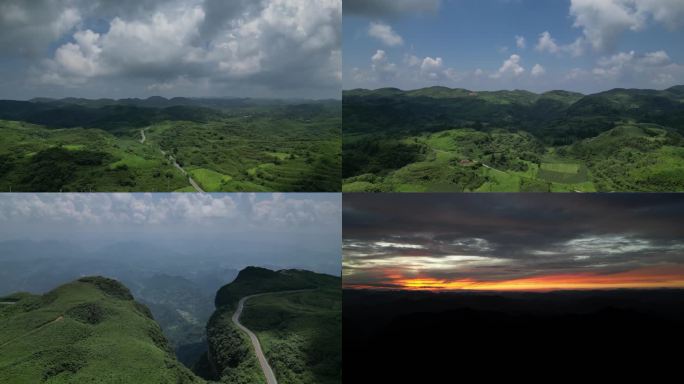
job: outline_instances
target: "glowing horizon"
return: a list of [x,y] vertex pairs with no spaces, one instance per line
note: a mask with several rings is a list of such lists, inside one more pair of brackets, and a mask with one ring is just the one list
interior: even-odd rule
[[345,288],[442,291],[531,291],[671,288],[684,288],[684,196],[639,194],[591,195],[419,195],[394,195],[379,197],[372,195],[344,197],[343,279]]
[[684,272],[679,267],[668,271],[663,268],[649,268],[640,270],[608,275],[603,275],[592,273],[562,274],[555,274],[499,281],[479,281],[472,279],[451,280],[428,277],[421,277],[407,278],[401,277],[389,280],[386,286],[381,286],[370,284],[344,284],[346,289],[398,290],[427,291],[541,291],[574,290],[623,289],[679,288],[684,289]]

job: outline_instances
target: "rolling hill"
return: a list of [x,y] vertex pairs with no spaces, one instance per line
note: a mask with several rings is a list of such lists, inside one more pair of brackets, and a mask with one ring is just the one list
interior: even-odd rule
[[[194,191],[199,189],[210,192],[253,191],[340,191],[341,147],[340,131],[341,121],[339,101],[331,100],[284,100],[163,98],[152,97],[147,99],[53,99],[39,98],[28,101],[0,100],[0,191],[52,192],[83,191],[115,192],[120,191]],[[193,188],[190,177],[200,188]]]
[[390,89],[344,91],[343,98],[343,192],[434,191],[482,191],[501,192],[534,191],[584,192],[603,191],[684,191],[684,94],[682,85],[664,90],[615,89],[591,95],[562,91],[552,91],[539,94],[521,90],[485,92],[435,87],[409,91]]

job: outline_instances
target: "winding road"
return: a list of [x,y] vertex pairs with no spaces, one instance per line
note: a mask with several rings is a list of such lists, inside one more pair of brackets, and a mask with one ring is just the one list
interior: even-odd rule
[[266,378],[267,384],[277,384],[277,381],[273,372],[263,352],[258,339],[254,333],[246,327],[240,323],[239,319],[243,310],[244,304],[248,299],[260,296],[272,294],[297,293],[298,292],[310,291],[313,289],[308,289],[304,290],[300,290],[284,291],[264,293],[247,296],[240,299],[237,310],[233,314],[232,319],[233,323],[240,329],[248,335],[253,346],[262,370]]
[[[188,177],[188,181],[197,192],[205,192],[189,175],[186,170],[181,167],[177,162],[175,158],[171,155],[167,155],[163,149],[159,149],[163,156],[168,156],[168,158],[177,169],[181,171],[184,176]],[[141,137],[140,144],[144,144],[146,140],[145,130],[151,129],[148,127],[140,130]]]
[[144,144],[144,143],[146,139],[146,137],[144,131],[150,128],[148,127],[149,128],[145,128],[140,130],[141,136],[141,138],[140,143],[143,144]]
[[244,297],[239,301],[237,310],[233,313],[232,320],[236,325],[236,326],[248,335],[254,348],[256,354],[261,368],[266,378],[267,384],[277,384],[277,381],[273,372],[273,371],[264,355],[257,337],[252,331],[240,323],[239,319],[242,313],[245,301],[251,298],[264,295],[266,294],[258,294]]

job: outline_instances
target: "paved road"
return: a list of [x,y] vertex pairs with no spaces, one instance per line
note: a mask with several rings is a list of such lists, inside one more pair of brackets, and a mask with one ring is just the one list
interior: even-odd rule
[[[181,173],[187,177],[190,184],[194,187],[197,192],[205,192],[188,174],[177,162],[175,158],[171,155],[167,155],[164,150],[160,149],[160,151],[164,156],[168,156],[168,158],[177,169],[181,171]],[[146,137],[144,131],[150,129],[150,127],[148,127],[140,130],[141,137],[140,142],[142,145],[146,141]]]
[[270,294],[293,293],[308,291],[311,289],[305,290],[298,290],[274,292],[251,295],[244,297],[239,301],[237,310],[234,313],[231,320],[243,331],[248,334],[249,337],[253,346],[262,370],[266,378],[267,384],[277,384],[277,381],[271,367],[264,355],[257,337],[253,332],[239,322],[239,319],[242,313],[245,302],[251,298]]
[[186,170],[181,166],[177,162],[174,156],[170,155],[171,154],[167,155],[166,152],[160,149],[160,151],[163,155],[168,157],[168,158],[172,163],[181,173],[187,177],[190,184],[194,187],[197,192],[205,192],[188,174]]
[[146,139],[146,137],[144,131],[150,128],[148,127],[149,128],[145,128],[140,130],[141,136],[141,138],[140,143],[143,144],[144,144],[144,143]]
[[243,331],[248,335],[253,346],[262,370],[266,378],[267,384],[277,384],[277,381],[273,372],[273,371],[264,355],[259,342],[255,334],[239,322],[239,319],[241,315],[245,301],[251,298],[264,295],[261,294],[243,297],[239,302],[237,310],[234,313],[231,320]]

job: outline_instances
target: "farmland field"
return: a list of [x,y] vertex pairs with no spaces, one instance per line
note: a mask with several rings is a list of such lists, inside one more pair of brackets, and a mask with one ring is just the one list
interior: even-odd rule
[[[343,92],[344,124],[343,137],[343,192],[569,192],[684,191],[684,115],[682,87],[675,87],[662,91],[617,89],[593,95],[554,91],[538,94],[525,91],[474,92],[443,87],[432,87],[410,91],[388,88],[373,90],[357,89]],[[643,111],[663,109],[669,113],[647,113]]]
[[[194,191],[190,178],[205,191],[215,192],[248,191],[336,191],[340,189],[341,149],[339,104],[334,101],[290,102],[271,102],[244,101],[236,107],[226,100],[224,106],[207,108],[198,100],[192,106],[176,105],[190,102],[167,102],[168,107],[156,108],[124,105],[112,100],[113,106],[93,106],[86,100],[86,105],[64,105],[61,101],[21,102],[0,102],[0,191]],[[23,103],[21,114],[3,107],[2,103]]]

